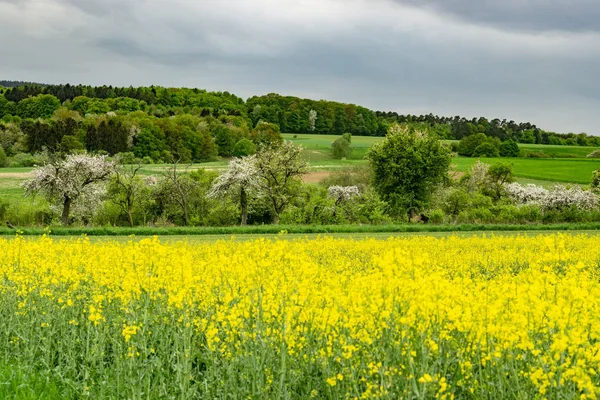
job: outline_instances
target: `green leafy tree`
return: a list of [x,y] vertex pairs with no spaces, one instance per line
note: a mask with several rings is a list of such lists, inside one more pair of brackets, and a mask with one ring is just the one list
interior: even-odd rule
[[17,105],[17,115],[22,118],[50,118],[56,110],[60,107],[60,100],[54,96],[46,94],[36,96],[27,98],[20,101]]
[[66,154],[71,154],[76,152],[85,150],[85,146],[74,136],[70,135],[66,135],[62,137],[61,142],[59,148],[61,153]]
[[134,219],[133,217],[135,208],[144,205],[150,198],[150,188],[139,175],[141,168],[141,164],[125,167],[122,166],[116,169],[115,173],[109,183],[107,188],[107,192],[111,201],[118,206],[127,217],[130,227],[134,227]]
[[338,159],[349,158],[351,151],[351,144],[345,136],[342,136],[334,141],[331,146],[333,158]]
[[499,200],[505,192],[505,185],[514,182],[514,174],[512,165],[508,163],[498,163],[489,167],[486,175],[485,192],[495,200]]
[[499,151],[497,147],[492,143],[488,141],[486,141],[478,146],[474,151],[472,155],[474,157],[498,157],[499,155]]
[[416,211],[426,206],[432,194],[438,186],[448,178],[448,173],[451,161],[451,152],[436,136],[396,124],[391,126],[387,136],[383,141],[376,144],[369,150],[368,156],[373,172],[373,185],[383,200],[387,201],[396,214],[409,213],[412,218]]
[[[492,138],[487,136],[483,133],[473,134],[474,135],[467,136],[461,139],[458,146],[458,154],[469,157],[474,156],[475,151],[477,148],[485,143],[491,143],[494,147],[499,148],[500,144],[500,140],[496,138]],[[479,150],[489,152],[489,146],[486,146],[482,148]]]
[[256,147],[253,142],[245,138],[238,141],[235,145],[233,149],[233,155],[236,157],[243,157],[251,155],[256,152]]
[[0,148],[0,168],[5,167],[6,167],[8,162],[8,158],[3,148],[1,146]]
[[592,173],[592,178],[591,187],[595,190],[600,190],[600,169],[597,170]]
[[272,123],[263,122],[259,122],[257,126],[251,132],[251,138],[254,143],[262,145],[275,145],[279,144],[283,142],[283,138],[279,130],[278,126]]
[[502,143],[500,146],[499,152],[500,156],[505,157],[517,157],[520,155],[520,151],[519,147],[517,143],[511,140]]

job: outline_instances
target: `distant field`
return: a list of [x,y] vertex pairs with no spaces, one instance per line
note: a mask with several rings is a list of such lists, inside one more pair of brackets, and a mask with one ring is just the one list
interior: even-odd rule
[[[283,134],[284,138],[294,143],[294,144],[303,146],[305,150],[305,155],[306,159],[312,162],[331,160],[331,143],[341,136],[337,135],[296,134]],[[364,158],[369,148],[375,143],[382,140],[382,137],[352,136],[352,152],[350,158],[352,160],[360,160]]]
[[[592,172],[600,168],[600,159],[545,159],[523,158],[496,158],[492,159],[482,159],[482,161],[492,164],[496,162],[507,162],[513,165],[515,175],[519,177],[540,180],[558,182],[566,182],[584,184],[588,184],[591,182]],[[466,171],[478,160],[474,158],[458,157],[453,159],[453,163],[457,171]]]

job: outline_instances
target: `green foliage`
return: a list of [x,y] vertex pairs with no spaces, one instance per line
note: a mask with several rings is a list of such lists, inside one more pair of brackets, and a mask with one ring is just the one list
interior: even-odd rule
[[443,210],[439,209],[434,209],[436,210],[431,211],[428,216],[429,218],[429,222],[432,224],[442,224],[446,221],[446,216]]
[[7,166],[8,162],[8,158],[4,150],[0,145],[0,168],[5,167]]
[[278,126],[272,123],[263,122],[259,122],[253,130],[251,131],[250,136],[253,142],[259,145],[267,145],[267,146],[279,144],[283,141],[283,137],[282,137]]
[[345,135],[333,141],[331,146],[332,154],[334,159],[346,159],[350,157],[351,149],[351,144]]
[[592,173],[592,176],[591,187],[595,189],[600,189],[600,168]]
[[18,103],[16,111],[17,115],[22,118],[29,118],[33,119],[38,118],[50,118],[53,114],[60,106],[60,101],[55,96],[44,94],[42,94],[37,96],[24,99]]
[[68,135],[63,136],[61,141],[60,148],[61,152],[65,154],[69,154],[85,150],[84,145],[74,136]]
[[498,163],[491,166],[490,167],[487,173],[486,180],[486,189],[490,196],[496,200],[499,200],[502,196],[504,192],[504,186],[508,183],[514,182],[514,174],[512,164],[506,163]]
[[[458,154],[461,155],[471,157],[477,157],[482,156],[493,157],[498,155],[498,149],[500,146],[500,141],[496,138],[491,138],[482,133],[478,133],[462,138],[459,143],[458,148]],[[479,155],[474,154],[477,151]],[[494,147],[495,151],[491,149]]]
[[253,142],[245,138],[238,141],[235,145],[233,149],[233,155],[237,157],[243,157],[251,155],[256,153],[256,147]]
[[503,142],[500,146],[499,153],[500,156],[505,157],[517,157],[520,155],[520,151],[519,147],[517,143],[511,140]]
[[34,157],[34,155],[27,153],[18,153],[12,157],[11,156],[10,163],[9,167],[31,167],[43,163],[43,158]]
[[387,202],[398,215],[404,212],[412,212],[425,206],[429,200],[434,190],[446,179],[451,161],[450,150],[435,137],[422,132],[418,132],[396,125],[391,128],[384,141],[373,146],[368,154],[373,173],[373,185],[383,200]]
[[497,147],[492,143],[488,141],[481,144],[475,148],[475,149],[472,155],[474,157],[487,157],[491,158],[500,156],[499,155],[499,151]]

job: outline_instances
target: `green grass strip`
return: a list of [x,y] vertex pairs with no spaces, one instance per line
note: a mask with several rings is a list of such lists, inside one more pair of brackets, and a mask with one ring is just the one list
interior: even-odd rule
[[[141,236],[202,235],[277,234],[283,231],[292,234],[318,234],[341,233],[400,233],[423,232],[466,232],[489,231],[560,231],[583,230],[600,230],[600,223],[563,223],[559,224],[478,224],[450,225],[416,224],[370,225],[267,225],[214,227],[137,227],[133,228],[117,227],[49,227],[52,236],[78,236],[82,235],[95,236],[128,236],[132,235]],[[48,228],[23,228],[17,231],[23,235],[42,235],[48,232]],[[0,235],[15,235],[17,230],[1,227]]]

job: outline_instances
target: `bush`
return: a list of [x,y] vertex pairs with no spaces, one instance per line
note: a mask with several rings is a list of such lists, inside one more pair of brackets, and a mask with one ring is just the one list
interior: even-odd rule
[[458,147],[458,154],[465,156],[475,156],[475,152],[481,145],[485,144],[489,144],[478,151],[483,155],[491,152],[489,145],[494,146],[497,150],[500,146],[500,140],[496,138],[489,137],[482,133],[466,136],[460,140]]
[[474,157],[491,157],[489,158],[497,157],[499,156],[499,152],[497,147],[492,143],[488,142],[485,142],[478,146],[474,151],[472,155]]
[[32,155],[28,153],[18,153],[12,157],[10,163],[10,167],[31,167],[35,165],[36,164],[36,160],[33,155]]
[[505,141],[500,145],[499,154],[500,156],[505,157],[517,157],[520,155],[520,151],[519,147],[517,143],[513,141]]
[[552,156],[543,152],[544,151],[537,151],[533,152],[526,152],[525,155],[528,158],[552,158]]
[[587,158],[600,158],[600,149],[596,149],[591,153],[587,155]]
[[154,164],[155,162],[150,156],[146,156],[142,158],[142,164]]
[[436,210],[431,211],[428,216],[429,218],[429,222],[433,224],[442,224],[445,222],[446,216],[443,210],[439,209],[434,209]]
[[332,150],[332,154],[334,159],[338,159],[349,158],[351,150],[350,143],[346,137],[342,136],[334,141],[331,146]]
[[135,154],[132,152],[122,152],[115,155],[115,158],[117,158],[121,164],[126,165],[136,164],[137,160]]
[[8,163],[8,159],[6,154],[3,148],[1,146],[0,149],[0,168],[5,167],[6,167]]
[[234,146],[233,151],[233,155],[237,157],[244,157],[255,153],[256,151],[256,146],[249,140],[244,138],[244,139],[239,140]]

